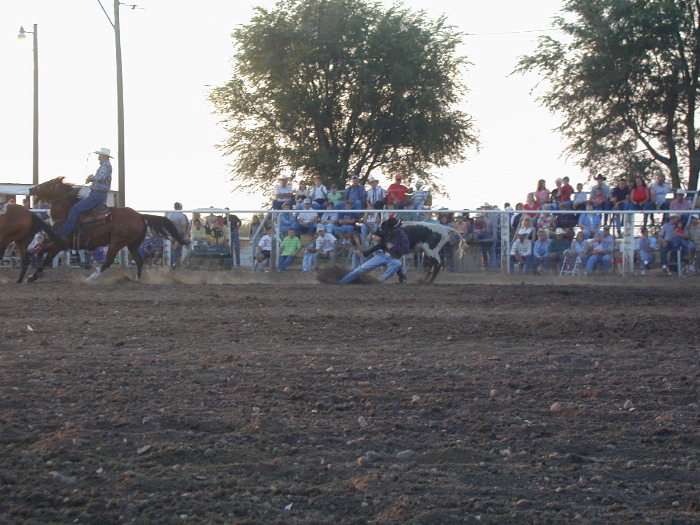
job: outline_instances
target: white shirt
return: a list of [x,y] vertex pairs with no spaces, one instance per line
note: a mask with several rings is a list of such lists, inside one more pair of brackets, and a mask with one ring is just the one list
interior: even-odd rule
[[264,251],[271,251],[272,249],[272,240],[271,236],[266,234],[260,240],[258,244],[259,247]]
[[307,210],[297,213],[297,220],[301,222],[306,224],[315,223],[318,218],[318,212],[310,210],[306,211]]
[[279,197],[280,195],[289,194],[294,194],[293,188],[289,185],[284,186],[280,185],[277,185],[275,191],[275,195],[277,199],[281,202],[290,202],[292,197]]
[[335,246],[335,243],[337,240],[335,236],[327,232],[322,236],[319,235],[316,239],[316,248],[318,251],[329,252],[333,250]]

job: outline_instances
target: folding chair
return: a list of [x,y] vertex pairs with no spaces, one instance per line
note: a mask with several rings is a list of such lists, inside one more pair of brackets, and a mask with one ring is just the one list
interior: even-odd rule
[[564,257],[562,263],[559,276],[563,276],[567,275],[574,276],[579,275],[580,273],[579,265],[583,263],[580,256],[574,253],[570,253],[566,252]]

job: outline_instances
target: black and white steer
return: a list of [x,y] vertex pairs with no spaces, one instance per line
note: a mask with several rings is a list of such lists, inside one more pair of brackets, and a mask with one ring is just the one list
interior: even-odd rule
[[466,246],[466,242],[458,231],[453,228],[436,223],[407,221],[402,223],[402,228],[409,238],[410,243],[410,247],[412,251],[422,250],[425,256],[430,263],[425,274],[424,281],[428,283],[433,283],[440,270],[442,261],[441,262],[440,252],[446,243],[450,242],[453,235],[457,236],[460,240],[457,246],[457,253],[461,254]]
[[[421,250],[429,263],[423,265],[427,269],[423,282],[433,283],[441,268],[441,259],[440,252],[446,243],[450,242],[453,235],[457,236],[460,240],[457,246],[457,254],[461,254],[466,246],[466,242],[458,231],[453,228],[436,223],[431,223],[411,221],[402,222],[401,227],[409,239],[411,252]],[[366,256],[382,248],[382,241],[363,253]],[[406,278],[402,273],[398,273],[401,282]],[[377,235],[381,236],[380,230]]]

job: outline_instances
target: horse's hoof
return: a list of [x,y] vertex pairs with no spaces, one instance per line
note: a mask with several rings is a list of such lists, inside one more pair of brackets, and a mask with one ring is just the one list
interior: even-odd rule
[[[27,282],[31,283],[36,281],[37,279],[37,277],[35,276],[29,276],[31,277],[27,278]],[[22,282],[20,281],[19,281],[17,282]]]
[[87,279],[86,277],[86,282],[90,282],[93,281],[99,277],[101,273],[100,269],[98,267]]

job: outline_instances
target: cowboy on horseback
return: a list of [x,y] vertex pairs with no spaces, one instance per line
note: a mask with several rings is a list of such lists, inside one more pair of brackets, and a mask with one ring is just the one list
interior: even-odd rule
[[100,166],[94,175],[90,175],[86,180],[86,183],[92,183],[89,195],[75,203],[70,210],[66,221],[62,227],[57,232],[62,238],[68,238],[76,227],[79,216],[81,213],[106,203],[108,193],[111,187],[112,171],[110,150],[106,148],[102,148],[98,151],[93,152],[98,155]]

